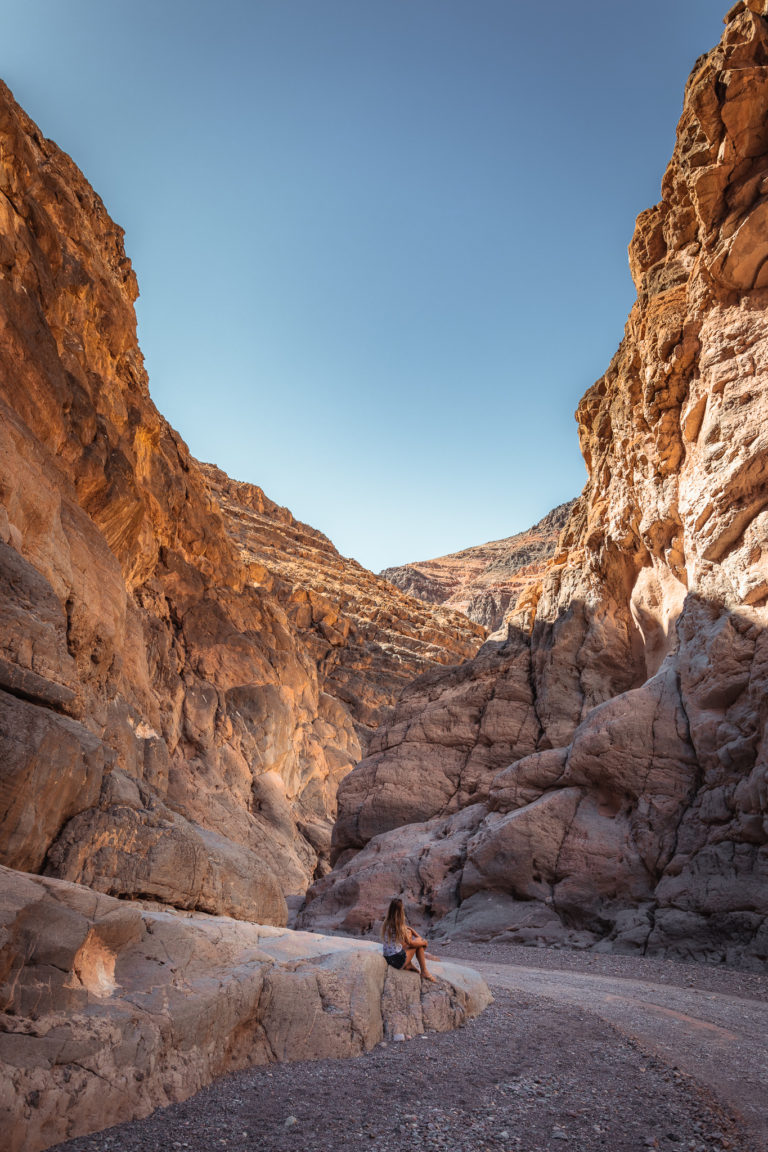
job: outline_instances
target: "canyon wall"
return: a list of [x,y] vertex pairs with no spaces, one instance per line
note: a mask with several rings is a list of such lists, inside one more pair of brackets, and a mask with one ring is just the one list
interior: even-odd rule
[[384,569],[381,575],[407,593],[429,603],[438,604],[460,611],[493,633],[501,628],[508,613],[529,588],[538,584],[556,550],[558,539],[575,502],[570,501],[555,508],[530,529],[502,539],[471,547],[435,559]]
[[762,967],[768,959],[768,276],[768,11],[765,0],[746,0],[730,10],[721,44],[697,62],[687,85],[674,153],[663,180],[661,202],[639,216],[629,254],[638,294],[621,345],[604,376],[584,396],[576,415],[589,480],[561,535],[557,553],[541,583],[526,592],[511,617],[506,640],[491,643],[463,668],[426,674],[405,691],[392,720],[377,733],[368,757],[340,786],[334,849],[337,868],[311,889],[302,922],[365,931],[394,892],[419,905],[432,932],[651,952]]
[[0,99],[0,864],[77,882],[115,896],[136,897],[276,924],[286,923],[286,895],[303,893],[309,880],[326,869],[337,784],[360,756],[372,727],[386,717],[405,679],[438,663],[456,663],[477,651],[484,631],[461,616],[414,601],[338,554],[330,543],[248,485],[238,485],[210,466],[201,466],[152,403],[135,329],[136,281],[118,228],[73,162],[41,134],[2,85]]

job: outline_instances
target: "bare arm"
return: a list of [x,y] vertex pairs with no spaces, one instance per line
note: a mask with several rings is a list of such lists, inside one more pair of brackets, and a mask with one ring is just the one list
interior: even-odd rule
[[427,947],[428,942],[412,929],[408,926],[406,926],[406,933],[408,945],[407,946],[416,948],[417,947]]

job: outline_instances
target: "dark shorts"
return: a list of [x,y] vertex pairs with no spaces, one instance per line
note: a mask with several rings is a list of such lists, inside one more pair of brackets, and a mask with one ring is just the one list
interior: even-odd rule
[[386,956],[384,957],[387,964],[397,969],[401,969],[405,965],[406,959],[406,954],[405,950],[402,950],[394,955]]

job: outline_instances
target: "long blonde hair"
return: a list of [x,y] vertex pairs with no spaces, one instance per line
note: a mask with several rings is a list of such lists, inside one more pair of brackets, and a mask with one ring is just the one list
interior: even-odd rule
[[390,940],[395,943],[406,944],[406,924],[404,908],[402,900],[394,897],[390,902],[386,918],[383,924],[381,932],[382,938]]

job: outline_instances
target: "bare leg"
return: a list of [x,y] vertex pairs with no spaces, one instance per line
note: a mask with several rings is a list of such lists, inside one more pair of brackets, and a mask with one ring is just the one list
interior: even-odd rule
[[408,948],[406,951],[406,962],[402,970],[405,971],[409,971],[418,972],[418,970],[413,963],[413,959],[416,954],[416,949]]
[[421,937],[417,937],[411,941],[414,949],[420,946],[424,948],[426,959],[430,960],[439,961],[440,957],[430,953],[426,950],[428,947],[428,941]]
[[411,939],[411,947],[416,950],[416,948],[424,948],[424,954],[427,958],[427,960],[440,960],[440,956],[433,956],[431,952],[427,952],[427,948],[429,947],[429,941],[418,935],[414,935]]
[[422,945],[416,948],[416,956],[421,972],[421,977],[431,982],[436,982],[434,976],[427,970],[426,961],[425,949]]

